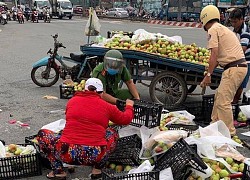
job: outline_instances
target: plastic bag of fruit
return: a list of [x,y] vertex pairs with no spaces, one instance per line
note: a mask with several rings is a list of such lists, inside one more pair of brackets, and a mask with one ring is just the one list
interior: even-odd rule
[[147,159],[163,153],[167,151],[171,146],[181,138],[186,138],[188,134],[186,131],[180,130],[158,131],[160,130],[157,128],[158,130],[153,129],[149,129],[145,127],[141,127],[140,132],[141,132],[142,144],[142,148],[140,152],[140,158],[143,159]]
[[235,160],[242,162],[246,159],[243,155],[239,153],[236,149],[231,146],[227,144],[223,144],[225,145],[219,147],[215,147],[215,150],[216,156],[220,157],[224,157],[225,158],[229,157]]
[[185,110],[181,111],[167,112],[169,111],[163,110],[161,117],[161,122],[164,122],[165,125],[176,124],[193,125],[195,125],[195,122],[193,121],[195,117],[196,116],[194,116]]

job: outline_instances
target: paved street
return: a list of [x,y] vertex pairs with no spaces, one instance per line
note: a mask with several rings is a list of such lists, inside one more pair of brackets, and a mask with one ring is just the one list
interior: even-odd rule
[[[59,34],[58,40],[68,48],[59,50],[59,54],[68,56],[70,52],[75,52],[79,51],[80,45],[86,44],[87,40],[84,34],[84,30],[87,20],[85,19],[62,20],[52,19],[52,23],[43,23],[41,20],[39,24],[27,22],[24,24],[19,24],[16,22],[10,22],[4,26],[0,25],[0,37],[1,41],[0,48],[0,107],[3,111],[0,115],[1,124],[0,127],[0,139],[6,140],[6,143],[24,143],[24,137],[36,134],[41,127],[46,124],[59,119],[64,118],[64,114],[60,113],[50,114],[50,111],[55,110],[64,109],[67,101],[62,99],[54,100],[47,100],[42,97],[46,95],[50,95],[59,97],[59,84],[62,83],[62,80],[52,87],[46,88],[37,87],[31,80],[30,75],[33,63],[46,55],[47,50],[53,47],[53,40],[50,35],[57,33]],[[112,30],[134,31],[141,28],[151,32],[166,34],[169,36],[178,35],[183,37],[183,43],[195,43],[200,46],[206,46],[206,34],[202,28],[189,28],[175,27],[125,21],[117,21],[105,19],[101,21],[101,35],[106,36],[107,31]],[[77,173],[73,174],[69,179],[86,177],[89,172],[89,168],[77,168]],[[15,119],[30,125],[30,129],[20,127],[7,123],[11,119]],[[150,100],[147,88],[137,84],[140,93],[145,100]],[[44,176],[28,178],[26,179],[39,180],[46,179]],[[13,117],[9,117],[10,113]]]

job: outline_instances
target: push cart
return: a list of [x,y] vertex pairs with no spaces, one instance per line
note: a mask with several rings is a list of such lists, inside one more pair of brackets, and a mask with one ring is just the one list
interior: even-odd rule
[[[163,104],[168,107],[173,106],[184,103],[188,94],[195,95],[200,95],[204,94],[204,91],[198,94],[193,93],[197,85],[203,80],[204,76],[204,72],[206,69],[204,65],[190,62],[173,59],[159,55],[140,51],[123,49],[117,49],[122,52],[123,56],[126,61],[126,65],[130,72],[133,79],[135,83],[137,82],[149,87],[149,93],[152,101],[157,102]],[[82,52],[88,56],[98,56],[101,60],[109,49],[110,48],[92,46],[88,45],[84,45],[80,47]],[[214,90],[218,87],[223,69],[221,68],[215,68],[212,78],[212,82],[209,87]]]

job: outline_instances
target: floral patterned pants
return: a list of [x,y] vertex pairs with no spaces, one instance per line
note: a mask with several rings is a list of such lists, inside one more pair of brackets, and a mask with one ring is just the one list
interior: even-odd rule
[[40,150],[48,159],[55,174],[61,173],[63,170],[63,163],[74,165],[81,165],[92,166],[98,169],[100,169],[104,167],[108,156],[115,148],[118,138],[118,134],[113,128],[107,128],[106,133],[107,146],[91,146],[72,144],[65,143],[60,141],[60,135],[56,134],[49,130],[45,129],[39,130],[37,139],[39,144]]

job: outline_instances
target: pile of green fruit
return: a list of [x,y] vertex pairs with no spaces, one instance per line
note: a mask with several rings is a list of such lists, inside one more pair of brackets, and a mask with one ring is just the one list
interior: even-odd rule
[[[213,173],[211,177],[210,176],[210,180],[219,180],[221,179],[226,180],[230,180],[230,176],[229,178],[230,173],[223,163],[213,160],[211,160],[207,158],[203,158],[203,160],[213,171]],[[232,158],[228,157],[224,160],[229,164],[231,169],[237,172],[243,172],[244,168],[244,163],[235,161]]]
[[62,92],[61,96],[65,98],[71,98],[73,96],[74,92],[79,91],[84,91],[85,85],[85,80],[82,80],[80,83],[76,82],[72,82],[68,83],[64,82],[61,87],[61,94]]
[[178,43],[174,43],[165,39],[150,40],[139,43],[136,43],[131,40],[132,39],[128,37],[124,38],[122,36],[118,36],[111,39],[112,41],[107,42],[105,45],[106,48],[123,49],[141,51],[158,55],[170,58],[189,62],[196,63],[206,66],[208,66],[209,56],[210,58],[210,53],[208,49],[199,47],[194,43],[190,45],[186,45]]

